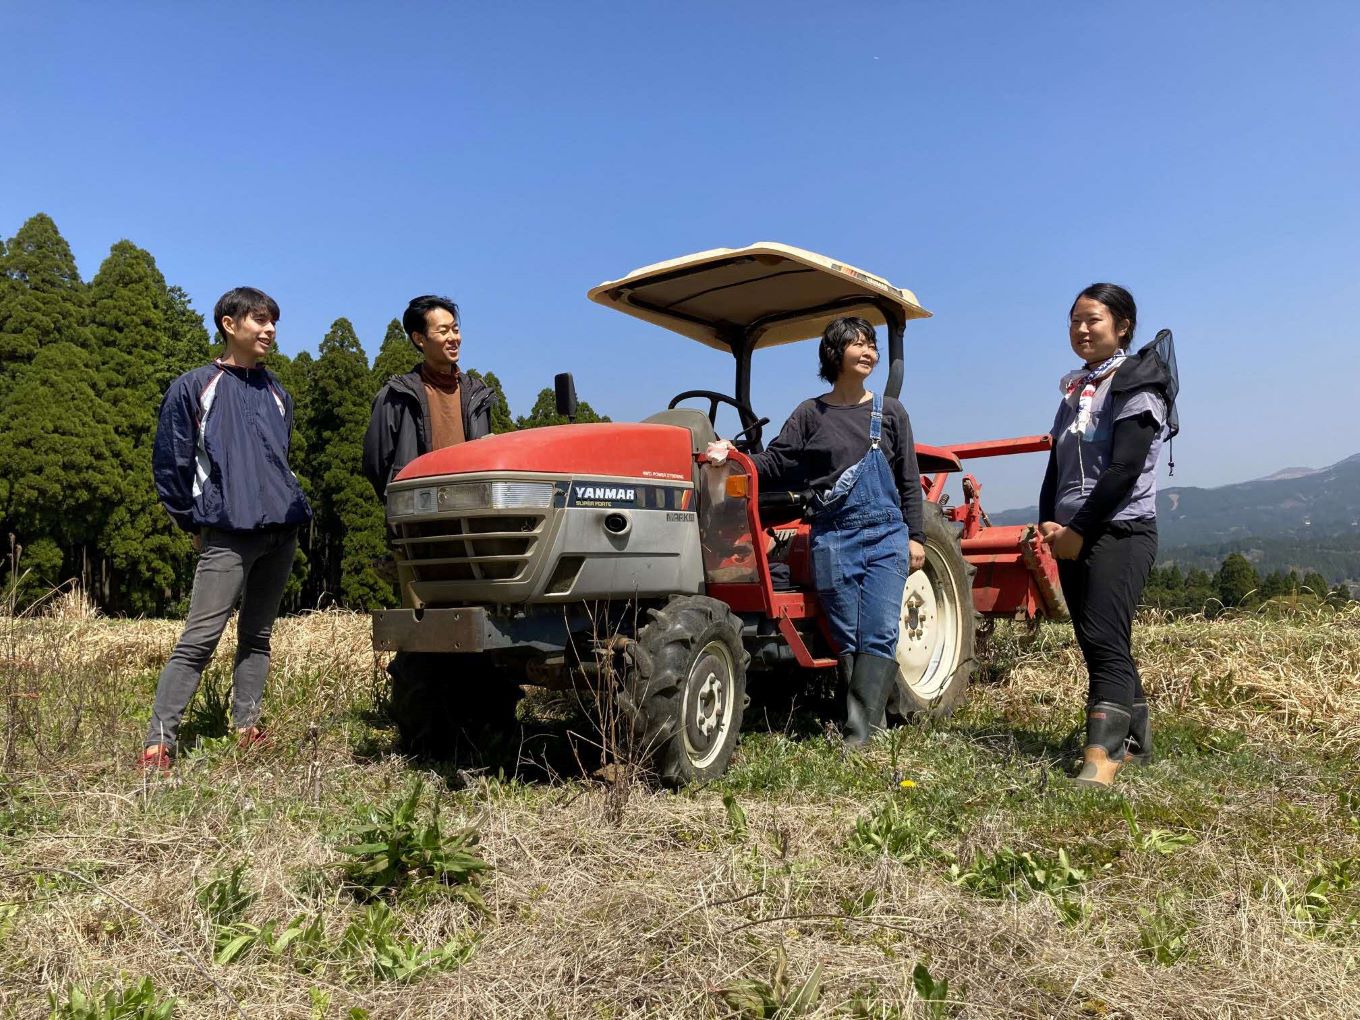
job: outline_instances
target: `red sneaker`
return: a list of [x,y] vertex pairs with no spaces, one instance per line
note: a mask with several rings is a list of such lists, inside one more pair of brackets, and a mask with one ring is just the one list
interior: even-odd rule
[[172,766],[172,757],[166,746],[161,744],[147,746],[137,760],[137,766],[144,771],[156,770],[162,773],[170,773]]
[[268,746],[271,742],[267,730],[258,726],[252,726],[238,731],[238,749],[242,751],[250,751]]

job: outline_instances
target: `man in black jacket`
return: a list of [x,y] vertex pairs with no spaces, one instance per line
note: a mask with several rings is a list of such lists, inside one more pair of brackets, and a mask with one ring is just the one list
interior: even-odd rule
[[406,464],[419,455],[489,434],[493,393],[485,384],[461,371],[458,364],[462,338],[457,304],[445,297],[425,295],[412,299],[402,318],[403,328],[423,360],[408,373],[391,377],[377,393],[364,443],[363,471],[383,501],[387,486]]

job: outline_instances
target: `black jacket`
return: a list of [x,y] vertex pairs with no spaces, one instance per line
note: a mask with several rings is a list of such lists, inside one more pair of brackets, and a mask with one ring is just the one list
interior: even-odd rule
[[[427,397],[418,366],[404,375],[391,376],[375,397],[369,426],[364,441],[362,469],[380,499],[384,499],[387,485],[397,473],[416,457],[431,451],[432,445]],[[472,440],[488,435],[491,430],[492,391],[479,379],[463,371],[461,375],[463,425],[466,438]]]

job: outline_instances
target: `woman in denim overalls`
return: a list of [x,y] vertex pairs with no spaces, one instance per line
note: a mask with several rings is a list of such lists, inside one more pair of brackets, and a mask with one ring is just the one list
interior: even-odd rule
[[811,545],[814,581],[838,654],[839,672],[847,691],[844,734],[847,744],[862,744],[881,723],[897,670],[896,653],[903,592],[908,573],[924,564],[922,493],[909,419],[900,402],[868,391],[864,384],[879,359],[873,326],[863,318],[847,317],[833,321],[824,332],[819,351],[821,376],[834,386],[831,392],[804,402],[796,409],[767,450],[753,457],[762,485],[810,489]]

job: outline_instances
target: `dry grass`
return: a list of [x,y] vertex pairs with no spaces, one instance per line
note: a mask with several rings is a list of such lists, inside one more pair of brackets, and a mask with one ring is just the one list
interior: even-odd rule
[[[43,619],[0,619],[0,672],[6,765],[0,784],[0,1015],[45,1016],[48,991],[144,976],[180,1000],[179,1017],[345,1017],[352,1006],[378,1017],[705,1017],[775,1015],[739,1011],[737,990],[773,984],[781,956],[793,987],[821,967],[820,994],[807,1016],[1113,1017],[1352,1017],[1360,1015],[1360,940],[1345,919],[1360,909],[1360,875],[1326,886],[1327,910],[1301,899],[1308,878],[1360,855],[1355,759],[1360,743],[1360,612],[1141,624],[1136,644],[1148,686],[1158,700],[1159,763],[1131,774],[1116,797],[1072,791],[1057,774],[1082,699],[1080,662],[1067,630],[1053,627],[1027,644],[1004,632],[995,639],[995,682],[977,685],[968,708],[945,725],[902,728],[851,760],[817,736],[748,733],[727,782],[673,796],[633,789],[627,798],[585,778],[540,783],[477,777],[465,784],[427,775],[443,820],[475,822],[492,872],[484,915],[460,899],[420,893],[396,900],[401,931],[429,947],[476,932],[481,938],[466,965],[402,985],[256,955],[227,967],[213,963],[213,929],[194,892],[244,862],[253,922],[319,915],[335,934],[363,909],[337,882],[343,828],[362,806],[388,803],[407,789],[419,767],[389,752],[391,736],[372,709],[380,689],[364,617],[329,612],[279,622],[267,708],[278,742],[250,758],[208,738],[166,778],[143,779],[131,767],[157,674],[178,632],[173,621],[105,621],[69,605]],[[950,882],[949,864],[1008,849],[1052,856],[1062,847],[1088,876],[1069,893],[985,895]],[[937,829],[919,860],[877,856],[847,848],[857,821],[894,802],[915,826]],[[918,961],[949,982],[951,1003],[922,1003],[911,974]],[[1188,834],[1195,842],[1159,853],[1149,832]],[[1150,938],[1185,947],[1168,966],[1143,944]],[[229,670],[229,640],[207,679],[220,686]],[[733,795],[746,820],[730,815],[722,794]]]

